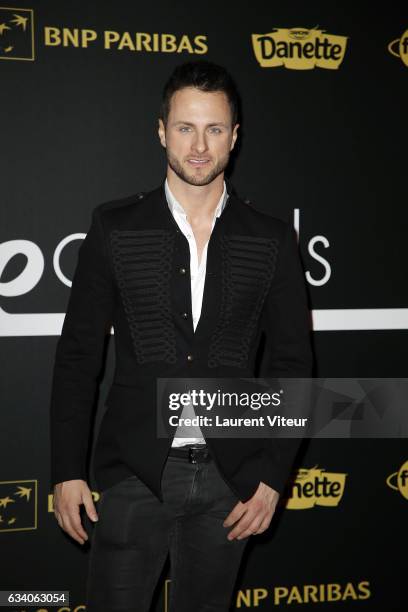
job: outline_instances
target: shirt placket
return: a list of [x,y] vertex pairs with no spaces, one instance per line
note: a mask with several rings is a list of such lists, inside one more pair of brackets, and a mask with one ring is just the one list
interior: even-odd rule
[[[206,267],[206,259],[209,239],[203,249],[201,256],[200,264],[198,264],[198,251],[196,242],[192,228],[185,213],[178,211],[180,222],[183,228],[183,232],[189,243],[190,255],[190,266],[191,286],[193,326],[195,331],[201,312],[204,287],[202,284],[204,271]],[[187,389],[190,396],[190,401],[188,408],[193,410],[191,398],[191,389]],[[215,223],[216,215],[214,214],[211,232]],[[200,288],[200,295],[197,295],[197,288]]]
[[[201,256],[200,265],[198,263],[198,250],[193,230],[187,218],[187,215],[177,202],[173,202],[173,212],[177,222],[184,235],[187,239],[189,244],[190,260],[190,272],[191,294],[192,301],[191,308],[193,320],[194,333],[201,315],[205,279],[205,273],[206,267],[208,247],[210,236],[205,245]],[[191,388],[187,391],[190,395],[190,403],[184,408],[189,416],[195,416],[191,395]],[[214,214],[212,223],[211,232],[213,231],[217,216],[220,214],[220,204]],[[204,437],[200,436],[192,438],[185,438],[185,443],[192,441],[204,441]]]

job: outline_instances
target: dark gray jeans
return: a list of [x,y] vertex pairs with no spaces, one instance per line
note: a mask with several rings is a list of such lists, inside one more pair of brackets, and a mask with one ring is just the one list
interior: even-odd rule
[[194,463],[180,457],[169,456],[163,472],[162,485],[164,503],[160,502],[145,484],[135,475],[102,492],[98,507],[99,520],[94,526],[91,541],[87,587],[87,612],[148,612],[154,591],[169,552],[171,577],[168,612],[226,612],[230,607],[236,579],[244,550],[249,538],[229,541],[226,536],[233,527],[223,528],[223,521],[239,500],[222,478],[214,461]]

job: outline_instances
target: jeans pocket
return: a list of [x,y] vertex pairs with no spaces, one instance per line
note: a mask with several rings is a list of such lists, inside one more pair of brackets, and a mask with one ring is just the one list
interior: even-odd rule
[[132,475],[115,483],[109,487],[103,490],[100,494],[100,502],[105,499],[113,493],[118,492],[122,488],[131,483],[133,485],[138,482],[141,482],[137,475]]

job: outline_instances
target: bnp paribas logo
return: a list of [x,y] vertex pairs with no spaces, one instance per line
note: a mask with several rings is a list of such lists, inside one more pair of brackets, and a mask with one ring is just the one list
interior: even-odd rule
[[4,532],[30,530],[37,528],[37,480],[13,480],[11,481],[0,481],[0,532]]
[[0,7],[0,59],[33,61],[35,59],[34,50],[34,17],[33,10],[25,8],[20,8]]
[[286,508],[294,510],[303,510],[312,508],[316,506],[331,507],[336,507],[342,499],[344,492],[347,473],[340,473],[328,472],[316,466],[315,467],[306,469],[302,468],[297,471],[295,479],[289,488],[289,494],[287,498],[283,500]]
[[283,66],[288,69],[299,70],[308,70],[316,68],[331,69],[338,69],[344,59],[348,36],[329,34],[317,27],[310,29],[298,27],[290,28],[275,28],[272,32],[264,34],[252,34],[253,51],[258,62],[262,68],[272,68]]
[[390,42],[388,46],[388,51],[393,55],[401,59],[404,64],[408,67],[408,30],[405,30],[401,37]]

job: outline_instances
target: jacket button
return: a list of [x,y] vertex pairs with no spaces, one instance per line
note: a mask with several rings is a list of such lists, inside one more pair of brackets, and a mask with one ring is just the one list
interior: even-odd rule
[[187,319],[189,315],[188,314],[187,312],[183,312],[182,314],[181,312],[181,316],[185,319]]
[[179,273],[182,274],[186,274],[186,269],[182,267],[179,268]]
[[188,354],[187,356],[187,360],[190,361],[194,360],[193,359],[193,355],[192,354]]

